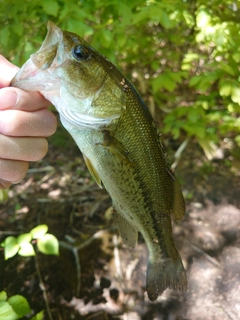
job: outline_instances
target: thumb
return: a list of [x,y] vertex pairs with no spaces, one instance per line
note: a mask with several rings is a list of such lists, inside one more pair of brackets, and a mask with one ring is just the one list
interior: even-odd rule
[[38,92],[27,92],[17,88],[9,87],[11,81],[19,69],[19,68],[11,63],[5,58],[0,54],[0,110],[11,109],[16,109],[26,111],[34,111],[49,107],[50,105],[49,101],[45,100],[43,96]]

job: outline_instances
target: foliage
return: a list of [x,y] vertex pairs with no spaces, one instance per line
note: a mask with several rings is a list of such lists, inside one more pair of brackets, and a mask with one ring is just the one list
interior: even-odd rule
[[239,70],[240,54],[239,44],[240,40],[239,2],[227,0],[191,1],[178,0],[170,1],[166,0],[158,1],[151,0],[129,1],[98,0],[90,1],[37,0],[33,1],[27,0],[1,0],[0,5],[0,19],[2,27],[0,33],[1,52],[15,63],[21,65],[40,45],[46,32],[46,24],[49,19],[62,28],[80,34],[98,50],[123,69],[126,74],[131,78],[147,102],[151,96],[164,114],[164,132],[171,132],[175,139],[190,137],[195,137],[205,151],[210,150],[212,145],[217,143],[225,137],[233,141],[240,146],[240,74]]
[[2,203],[8,199],[8,193],[6,189],[0,189],[0,203]]
[[39,251],[44,254],[48,254],[59,255],[59,244],[57,239],[54,235],[47,233],[48,229],[47,225],[39,225],[34,228],[28,233],[20,234],[18,237],[10,236],[7,237],[2,244],[4,248],[4,256],[6,260],[12,257],[18,253],[19,255],[27,257],[28,256],[34,256],[35,254],[33,243],[36,243]]
[[[7,294],[5,291],[1,291],[3,292],[0,292],[0,319],[9,320],[14,320],[22,318],[24,316],[31,314],[31,310],[27,301],[26,298],[20,295],[15,295],[8,298],[7,299]],[[38,313],[38,314],[31,318],[31,320],[42,320],[43,318],[43,311],[42,311]]]
[[[20,256],[27,257],[36,255],[34,245],[36,244],[38,250],[42,253],[48,255],[59,255],[59,243],[57,239],[54,235],[47,233],[48,229],[48,226],[44,224],[35,227],[28,233],[24,233],[19,235],[18,237],[10,236],[7,237],[0,246],[4,247],[4,256],[6,260],[14,256],[18,253]],[[28,315],[28,316],[32,313],[27,300],[23,296],[19,295],[15,295],[8,298],[6,292],[2,291],[0,294],[0,319],[9,320],[14,320],[22,318],[24,316]],[[37,314],[30,319],[32,320],[42,320],[44,316],[44,311],[42,311]],[[37,271],[41,281],[41,275],[38,266]]]

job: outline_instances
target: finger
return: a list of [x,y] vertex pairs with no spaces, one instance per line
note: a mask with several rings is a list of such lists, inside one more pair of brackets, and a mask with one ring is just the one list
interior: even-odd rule
[[27,172],[29,166],[28,162],[0,159],[0,179],[5,181],[13,183],[17,183],[21,181],[25,176]]
[[6,87],[8,88],[2,88],[0,91],[0,110],[7,109],[15,109],[27,111],[34,111],[49,107],[50,106],[50,102],[43,97],[38,91],[27,92],[20,89],[11,87]]
[[9,86],[12,79],[19,69],[19,68],[11,63],[1,55],[0,56],[0,71],[1,69],[0,78],[0,88],[6,87]]
[[17,160],[26,161],[37,161],[43,158],[46,154],[48,150],[48,143],[46,139],[42,138],[17,138],[9,137],[4,135],[0,135],[0,158],[5,159]]
[[27,112],[19,110],[8,110],[0,111],[0,133],[9,136],[19,136],[26,137],[30,136],[35,137],[47,137],[51,135],[56,131],[57,125],[57,121],[55,117],[51,112],[46,109],[42,109],[34,112]]
[[11,182],[10,182],[0,179],[0,189],[7,189],[11,186]]

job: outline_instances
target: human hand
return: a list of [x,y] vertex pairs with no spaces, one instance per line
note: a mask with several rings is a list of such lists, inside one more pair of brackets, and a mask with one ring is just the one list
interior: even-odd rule
[[37,161],[41,159],[46,155],[48,148],[48,144],[46,137],[52,135],[56,130],[57,122],[55,117],[51,112],[47,110],[50,104],[39,92],[26,92],[17,88],[9,87],[11,80],[19,69],[0,55],[0,188],[8,188],[11,184],[20,182],[26,174],[29,166],[29,161]]

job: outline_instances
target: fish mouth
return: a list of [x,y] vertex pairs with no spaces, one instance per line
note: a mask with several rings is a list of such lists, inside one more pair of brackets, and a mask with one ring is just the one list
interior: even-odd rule
[[47,78],[51,79],[51,75],[49,69],[61,64],[62,57],[55,59],[59,52],[58,48],[61,41],[63,37],[63,33],[61,29],[56,26],[52,21],[48,21],[47,28],[47,34],[41,46],[37,52],[31,55],[29,60],[24,64],[14,77],[11,82],[11,86],[17,87],[29,91],[52,90],[53,86],[50,81],[45,82],[46,75],[42,71],[49,73]]

